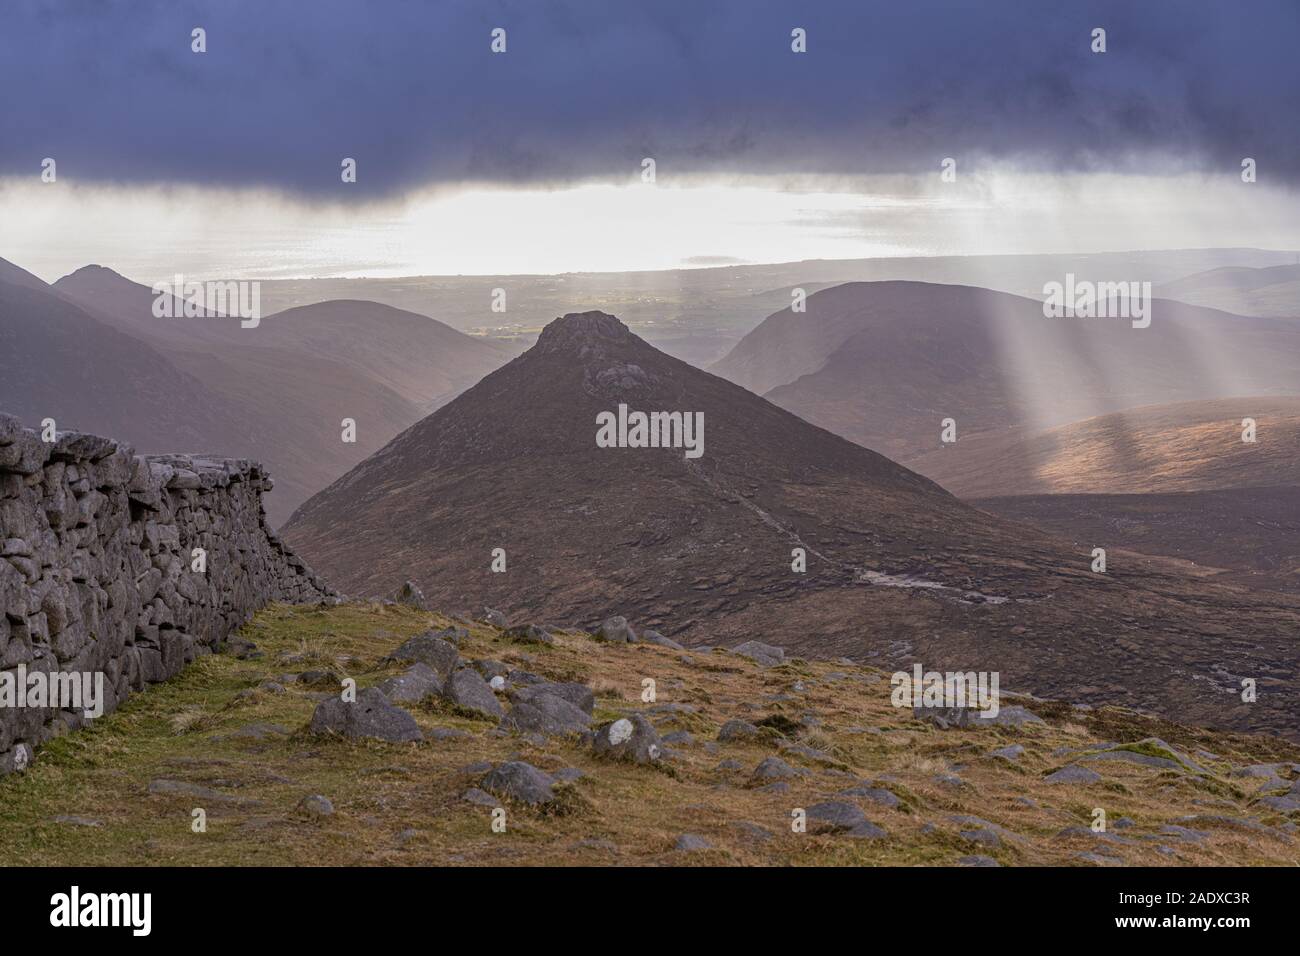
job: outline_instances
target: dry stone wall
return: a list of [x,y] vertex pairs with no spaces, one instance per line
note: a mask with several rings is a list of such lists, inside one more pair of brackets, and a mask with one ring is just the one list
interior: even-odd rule
[[42,700],[18,688],[20,675],[29,686],[67,675],[102,674],[103,713],[110,713],[131,691],[172,676],[197,656],[216,651],[257,609],[270,602],[304,603],[335,599],[335,595],[267,525],[261,499],[273,482],[255,461],[182,455],[136,456],[131,448],[111,439],[73,432],[57,433],[51,442],[0,412],[0,775],[26,766],[36,746],[85,722],[85,710],[59,707],[60,700]]

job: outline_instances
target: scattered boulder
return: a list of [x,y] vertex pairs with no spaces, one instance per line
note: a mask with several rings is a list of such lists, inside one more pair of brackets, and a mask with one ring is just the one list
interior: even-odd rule
[[591,719],[588,714],[563,697],[545,694],[540,694],[528,699],[517,699],[510,711],[500,722],[501,728],[514,733],[538,733],[548,736],[559,736],[569,734],[582,734],[588,732]]
[[892,809],[898,807],[901,802],[893,792],[887,789],[865,785],[859,785],[841,791],[839,795],[866,799],[881,806]]
[[746,657],[763,667],[774,666],[783,662],[785,658],[785,653],[783,648],[751,640],[732,648],[733,653]]
[[443,682],[435,671],[425,663],[418,661],[400,675],[388,678],[376,686],[390,701],[404,703],[416,703],[428,697],[439,695],[443,688]]
[[699,835],[684,833],[679,836],[676,841],[674,846],[674,850],[680,852],[694,852],[708,850],[712,848],[712,844],[706,839]]
[[765,783],[775,780],[798,777],[802,773],[780,758],[775,756],[769,756],[760,762],[751,774],[751,781],[758,783]]
[[887,831],[875,824],[865,819],[863,822],[858,824],[847,831],[846,835],[851,838],[858,839],[886,839],[888,835]]
[[539,697],[548,696],[561,698],[590,716],[594,711],[594,693],[587,685],[575,682],[542,682],[520,688],[512,694],[512,700],[533,703]]
[[992,848],[997,848],[1001,846],[1001,840],[997,832],[989,828],[982,827],[978,828],[960,830],[960,835],[968,841]]
[[495,795],[529,805],[541,805],[553,802],[555,798],[553,788],[557,781],[551,776],[523,761],[510,761],[498,765],[480,780],[481,789]]
[[841,761],[831,755],[800,742],[779,741],[778,745],[782,753],[794,755],[806,761],[829,767],[841,766]]
[[1039,724],[1046,723],[1039,717],[1020,705],[1001,706],[994,716],[976,707],[942,707],[918,706],[913,708],[913,716],[917,719],[931,723],[940,729],[983,727],[1009,727],[1016,728],[1031,724]]
[[718,732],[717,740],[725,742],[744,741],[756,739],[761,735],[760,728],[749,722],[738,719],[732,719],[724,723]]
[[505,633],[506,637],[516,642],[532,644],[551,645],[555,643],[554,637],[544,628],[535,624],[527,624],[509,628]]
[[455,645],[438,636],[435,631],[430,630],[409,639],[392,652],[388,657],[393,660],[421,663],[433,670],[441,682],[446,682],[456,668],[459,661],[459,651]]
[[428,632],[432,636],[448,642],[458,647],[464,639],[468,637],[469,633],[465,627],[449,626],[445,628],[431,630]]
[[407,579],[394,595],[394,599],[397,603],[406,605],[424,611],[429,611],[426,599],[421,590],[413,581]]
[[331,670],[314,669],[303,672],[297,676],[297,683],[309,686],[323,686],[333,688],[339,687],[341,683],[341,677],[335,672]]
[[641,631],[640,638],[641,642],[648,643],[667,648],[680,651],[685,649],[682,645],[664,636],[657,631],[649,629]]
[[758,824],[748,821],[735,821],[729,825],[747,839],[759,842],[767,842],[774,839],[775,835],[772,831]]
[[299,809],[312,818],[321,818],[333,815],[334,809],[332,802],[325,796],[314,793],[303,798],[298,805]]
[[234,731],[228,736],[233,739],[242,739],[261,740],[273,737],[289,736],[290,729],[282,725],[262,722],[258,722],[242,726]]
[[88,827],[103,827],[103,822],[99,820],[79,815],[58,815],[52,818],[52,822],[68,825]]
[[1102,779],[1100,775],[1090,769],[1074,764],[1070,764],[1052,773],[1044,778],[1046,783],[1055,784],[1068,784],[1083,785],[1097,782]]
[[393,705],[379,689],[371,687],[360,691],[355,702],[347,702],[338,697],[331,697],[317,705],[308,729],[315,734],[334,733],[350,739],[371,738],[394,742],[406,742],[422,740],[423,735],[414,718],[407,712]]
[[617,643],[637,643],[637,636],[635,631],[623,616],[612,616],[604,621],[593,636],[600,640]]
[[662,755],[662,745],[658,733],[646,718],[638,713],[603,725],[596,732],[593,745],[595,755],[611,759],[626,760],[642,764],[656,763]]
[[813,805],[807,808],[806,813],[810,829],[814,827],[819,830],[828,830],[834,832],[851,830],[867,821],[864,813],[855,805],[842,801],[825,801]]
[[477,787],[466,790],[462,796],[462,800],[477,805],[491,807],[495,808],[498,804],[497,798]]
[[1092,761],[1119,760],[1153,768],[1207,776],[1205,768],[1161,739],[1153,736],[1132,743],[1112,744],[1081,755],[1075,759]]
[[152,795],[171,796],[180,796],[201,801],[206,805],[243,806],[251,807],[259,805],[257,801],[226,794],[209,787],[184,781],[159,778],[149,782],[148,793]]
[[1259,798],[1258,804],[1280,812],[1291,812],[1289,811],[1300,809],[1300,798],[1293,797],[1289,795],[1271,795]]
[[500,629],[505,629],[507,626],[507,619],[504,613],[498,610],[485,606],[483,615],[481,619],[483,622]]
[[490,659],[473,660],[471,664],[482,676],[490,682],[492,678],[499,676],[505,679],[510,672],[510,667],[502,662]]
[[454,672],[444,686],[442,696],[459,707],[493,718],[501,718],[504,712],[500,703],[487,683],[477,671],[469,668],[464,668]]
[[994,750],[990,754],[991,757],[1003,759],[1012,762],[1018,762],[1020,758],[1025,752],[1025,748],[1019,744],[1016,744]]

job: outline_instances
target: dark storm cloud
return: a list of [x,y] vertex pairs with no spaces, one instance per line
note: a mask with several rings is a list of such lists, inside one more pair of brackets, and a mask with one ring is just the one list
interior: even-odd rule
[[[931,171],[948,155],[969,171],[987,159],[1005,159],[1050,170],[1105,169],[1168,172],[1197,167],[1235,175],[1242,156],[1256,157],[1262,180],[1300,180],[1300,6],[1295,0],[1062,2],[1047,0],[825,0],[785,3],[762,0],[518,0],[456,0],[452,2],[228,0],[5,0],[0,12],[0,172],[37,175],[42,157],[58,159],[60,179],[273,186],[304,194],[340,196],[339,160],[356,157],[361,181],[347,196],[399,193],[436,182],[482,179],[516,182],[635,177],[642,156],[656,157],[660,179],[678,172],[858,174]],[[1108,53],[1091,54],[1088,34],[1097,25],[1108,30]],[[508,53],[489,52],[489,32],[498,25],[508,30]],[[809,53],[790,53],[790,29],[807,28]],[[207,29],[208,53],[190,53],[190,30]]]

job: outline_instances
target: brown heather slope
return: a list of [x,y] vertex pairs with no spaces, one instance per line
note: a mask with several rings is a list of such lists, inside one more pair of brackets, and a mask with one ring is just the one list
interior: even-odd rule
[[1039,301],[983,289],[912,282],[847,283],[809,296],[806,313],[778,312],[767,318],[712,369],[808,420],[905,463],[939,448],[942,418],[956,419],[959,441],[978,434],[1020,428],[1036,430],[1142,405],[1236,396],[1300,394],[1300,326],[1291,321],[1238,316],[1156,299],[1150,328],[1134,329],[1127,319],[1044,318]]
[[1212,580],[1252,588],[1300,594],[1300,486],[1286,486],[1144,494],[1062,494],[1012,496],[970,500],[970,504],[1007,518],[1023,520],[1073,542],[1086,551],[1098,545],[1173,558],[1188,563],[1187,572]]
[[[381,447],[395,435],[506,361],[507,350],[495,343],[465,335],[431,318],[369,301],[327,301],[265,316],[255,328],[242,328],[235,318],[155,318],[151,289],[100,266],[88,266],[60,279],[52,288],[113,326],[150,344],[176,365],[202,382],[248,422],[245,454],[263,461],[277,478],[277,490],[265,500],[272,524],[282,523],[298,505]],[[356,443],[341,441],[343,418],[357,421]]]
[[[633,335],[611,315],[584,312],[553,321],[530,350],[415,426],[300,508],[285,528],[286,539],[336,587],[353,594],[383,594],[412,577],[441,608],[500,606],[516,618],[587,625],[617,612],[691,643],[727,644],[758,637],[815,656],[1000,671],[1008,687],[1086,702],[1113,701],[1209,725],[1298,732],[1300,719],[1294,708],[1300,600],[1207,585],[1158,560],[1112,552],[1108,575],[1091,573],[1089,551],[965,505],[928,480],[866,449],[816,428],[738,386],[670,358]],[[595,417],[622,402],[637,410],[703,411],[706,425],[704,457],[686,461],[680,449],[598,449]],[[1239,702],[1239,680],[1249,675],[1268,688],[1256,705]],[[791,548],[808,550],[808,572],[791,572]],[[507,551],[507,573],[490,571],[492,549]]]
[[[1105,545],[1192,562],[1191,572],[1248,587],[1300,592],[1300,398],[1257,397],[1146,406],[1026,435],[1022,431],[978,434],[909,461],[910,465],[982,509],[1034,524],[1073,541],[1077,547]],[[1242,442],[1242,419],[1256,419],[1256,443]]]
[[[907,464],[962,498],[1055,493],[1100,494],[1170,493],[1230,488],[1300,486],[1300,397],[1261,396],[1144,406],[1030,433],[1020,430],[960,437],[956,443],[909,459]],[[1242,421],[1248,417],[1256,421],[1256,442],[1242,442]]]

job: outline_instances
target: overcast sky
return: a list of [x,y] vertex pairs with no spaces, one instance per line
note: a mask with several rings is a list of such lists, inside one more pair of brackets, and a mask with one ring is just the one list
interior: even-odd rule
[[[654,157],[660,187],[706,187],[721,216],[731,216],[727,188],[758,188],[746,206],[773,228],[800,226],[753,249],[728,251],[728,229],[701,236],[707,217],[686,232],[712,247],[675,250],[676,257],[801,258],[796,247],[820,251],[834,243],[806,242],[811,227],[893,203],[976,209],[990,194],[1009,175],[1054,178],[1069,191],[1117,177],[1223,186],[1237,182],[1242,157],[1257,159],[1260,191],[1293,212],[1300,175],[1300,4],[1293,0],[1121,0],[1114,2],[1022,0],[819,0],[815,3],[766,0],[589,0],[314,1],[308,4],[253,0],[5,0],[0,35],[0,197],[9,213],[0,222],[0,254],[56,267],[62,255],[43,236],[70,230],[67,209],[96,207],[106,223],[124,216],[201,220],[223,209],[246,229],[250,202],[278,211],[265,239],[289,254],[283,269],[503,271],[479,260],[489,252],[461,247],[458,262],[360,254],[363,237],[385,234],[396,248],[416,220],[450,227],[490,207],[460,204],[459,219],[430,212],[473,183],[472,196],[553,196],[529,207],[550,217],[594,182],[637,188],[642,158]],[[927,238],[839,235],[841,249],[939,250],[944,227]],[[949,155],[974,193],[935,195],[929,182]],[[42,158],[56,158],[61,197],[37,192]],[[578,242],[573,256],[548,256],[547,268],[582,268],[591,257]],[[1283,224],[1263,223],[1257,245],[1296,241]],[[1213,244],[1182,222],[1172,245]],[[339,181],[344,156],[358,160],[358,182]],[[794,27],[807,29],[807,54],[790,51]],[[194,27],[207,30],[207,53],[190,52]],[[490,32],[505,28],[507,53],[492,54]],[[1089,50],[1094,27],[1107,30],[1105,54]],[[330,242],[340,255],[322,251],[323,232],[357,229]],[[78,241],[103,244],[108,259],[113,236],[89,233]],[[837,196],[782,204],[780,195]],[[1078,241],[1087,247],[1107,244],[1100,233]]]

